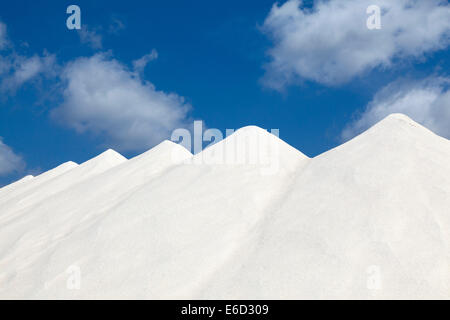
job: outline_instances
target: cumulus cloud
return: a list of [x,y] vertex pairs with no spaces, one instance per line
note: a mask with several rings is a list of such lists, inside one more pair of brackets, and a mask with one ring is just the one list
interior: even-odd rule
[[[272,60],[266,66],[265,84],[276,89],[281,89],[287,85],[304,80],[309,80],[328,85],[340,85],[375,68],[391,68],[398,59],[413,58],[421,58],[427,53],[445,48],[450,42],[450,8],[448,1],[438,0],[421,1],[417,0],[360,0],[356,1],[344,0],[316,1],[313,8],[305,8],[300,0],[290,0],[282,5],[274,4],[261,29],[272,38],[274,45],[268,53]],[[369,6],[375,4],[381,8],[381,30],[368,30],[366,23],[369,16],[366,11]]]
[[25,167],[25,163],[22,158],[18,155],[8,146],[4,143],[2,138],[0,136],[0,176],[4,176],[13,173],[22,171]]
[[[99,53],[91,57],[75,59],[64,66],[58,65],[55,55],[48,54],[28,56],[17,53],[13,44],[9,42],[5,50],[0,51],[0,93],[4,93],[1,98],[8,97],[27,82],[40,83],[45,79],[52,81],[53,86],[52,99],[61,100],[57,107],[51,109],[50,114],[52,118],[65,126],[73,129],[80,133],[90,134],[107,145],[121,151],[141,151],[151,147],[163,140],[170,138],[172,130],[181,127],[190,127],[187,116],[191,108],[178,94],[157,90],[153,84],[141,78],[141,74],[147,64],[158,57],[155,50],[133,62],[133,69],[128,68],[108,54]],[[86,29],[79,34],[83,40],[97,48],[101,47],[101,38],[97,39],[96,34]],[[0,21],[0,46],[2,39],[7,39],[6,28]],[[13,163],[14,158],[10,156],[8,163]]]
[[342,139],[345,141],[355,136],[392,113],[403,113],[425,126],[439,135],[450,139],[450,78],[440,77],[432,77],[424,80],[411,82],[403,80],[394,82],[379,91],[368,105],[365,111],[359,116],[357,120],[348,125],[342,133]]
[[150,52],[152,53],[147,54],[142,57],[138,59],[133,61],[133,67],[135,71],[139,73],[143,72],[145,68],[149,62],[154,60],[158,58],[158,54],[156,50],[154,49]]
[[78,33],[80,38],[81,43],[89,45],[91,48],[96,49],[101,49],[102,47],[102,36],[93,30],[88,29],[87,25],[83,25],[79,31],[78,29]]
[[111,146],[121,151],[133,150],[140,151],[150,147],[169,137],[172,129],[185,126],[186,117],[190,107],[183,98],[173,93],[167,93],[156,90],[153,84],[142,80],[138,74],[129,70],[121,63],[104,54],[97,54],[89,58],[80,58],[69,64],[64,70],[62,76],[66,86],[63,94],[64,102],[51,113],[53,118],[81,133],[92,133],[104,139]]

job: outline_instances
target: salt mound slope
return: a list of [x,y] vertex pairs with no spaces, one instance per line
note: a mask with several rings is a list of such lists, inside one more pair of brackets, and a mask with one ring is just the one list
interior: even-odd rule
[[6,192],[10,192],[15,189],[29,181],[33,179],[34,178],[32,175],[28,175],[24,177],[17,181],[1,188],[0,189],[0,195],[6,193]]
[[[146,153],[92,179],[69,189],[33,208],[32,222],[10,224],[7,229],[11,235],[19,233],[32,225],[33,230],[27,233],[27,241],[23,240],[0,261],[9,268],[3,272],[3,277],[9,279],[0,290],[0,296],[9,295],[21,296],[46,298],[55,297],[76,298],[151,297],[155,298],[174,296],[181,297],[200,287],[215,270],[221,266],[239,246],[239,243],[264,215],[271,202],[282,194],[296,169],[280,167],[277,175],[265,175],[259,170],[267,165],[244,164],[240,165],[193,163],[189,159],[192,155],[171,142],[165,142]],[[66,290],[66,270],[71,264],[83,269],[83,288],[79,290]],[[290,146],[288,156],[295,156],[299,168],[308,159]],[[266,132],[261,139],[272,140],[274,136]],[[185,154],[177,162],[173,162],[174,154]],[[288,149],[282,140],[276,139],[282,146],[280,150]],[[152,168],[161,168],[160,172],[152,172]],[[128,282],[127,288],[123,288],[123,280]],[[34,254],[30,256],[30,245]],[[28,283],[36,283],[31,288]],[[197,265],[201,260],[202,268]],[[39,244],[33,244],[37,238]]]
[[[104,172],[117,165],[126,161],[124,157],[118,153],[112,150],[107,150],[98,156],[77,166],[74,166],[70,163],[64,167],[68,170],[60,170],[61,168],[54,169],[34,179],[32,183],[26,185],[26,190],[2,203],[0,203],[0,212],[7,212],[11,215],[12,213],[23,209],[41,201],[63,190],[88,178]],[[42,177],[37,183],[34,182]],[[44,181],[43,177],[48,177]],[[6,217],[0,217],[1,220]]]
[[396,114],[387,118],[362,135],[349,142],[310,161],[308,167],[298,174],[292,187],[264,222],[251,234],[231,261],[215,274],[215,278],[198,297],[233,298],[243,298],[247,297],[271,299],[288,298],[343,298],[366,299],[374,298],[387,299],[410,298],[450,298],[450,141],[437,136],[405,116]]
[[75,163],[71,161],[64,163],[53,169],[43,173],[38,176],[31,179],[26,177],[18,181],[17,184],[6,186],[0,190],[0,203],[8,200],[14,197],[23,195],[25,194],[34,188],[37,188],[43,184],[72,169],[79,165]]
[[[64,255],[71,256],[72,250],[66,246],[82,237],[81,242],[87,245],[85,254],[92,250],[88,248],[92,239],[86,233],[99,231],[101,221],[109,212],[110,208],[124,200],[133,189],[192,156],[188,151],[176,144],[166,141],[146,153],[127,161],[122,161],[121,156],[111,151],[85,163],[84,170],[91,169],[97,173],[74,183],[50,197],[46,196],[45,192],[41,195],[42,201],[35,201],[32,206],[19,210],[20,215],[12,214],[18,208],[11,208],[6,212],[0,213],[0,225],[2,230],[0,237],[0,297],[13,297],[17,298],[46,296],[35,293],[51,285],[54,275],[52,254],[58,252]],[[121,161],[109,170],[105,170],[105,161],[115,163],[114,159]],[[57,276],[65,275],[65,269],[61,275],[57,269]],[[61,249],[70,251],[63,253]],[[77,175],[71,175],[74,180]]]
[[[403,115],[392,115],[355,139],[314,159],[310,159],[264,130],[254,127],[246,127],[194,157],[180,146],[165,142],[144,154],[71,186],[26,208],[18,218],[0,223],[0,298],[280,298],[449,298],[450,192],[450,142],[435,135]],[[73,275],[73,269],[81,272],[80,290],[70,290],[67,285]],[[255,139],[259,142],[257,152],[248,151]]]

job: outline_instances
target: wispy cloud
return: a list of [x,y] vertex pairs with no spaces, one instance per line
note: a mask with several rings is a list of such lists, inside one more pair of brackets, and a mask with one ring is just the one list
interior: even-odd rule
[[101,49],[102,47],[102,37],[97,31],[89,29],[87,25],[83,25],[79,31],[78,32],[80,39],[81,43],[89,45],[91,48],[96,49]]
[[0,136],[0,176],[6,176],[6,175],[23,171],[25,168],[25,163],[22,158],[18,155],[7,145],[3,142],[3,138]]
[[134,70],[139,73],[143,72],[145,68],[149,62],[154,60],[158,58],[158,54],[156,50],[154,49],[150,52],[152,53],[147,54],[136,60],[135,60],[132,62]]
[[5,24],[1,22],[0,23],[0,50],[5,48],[7,46],[9,42],[7,36],[7,28]]
[[31,57],[22,56],[14,54],[2,59],[0,56],[0,74],[2,78],[0,86],[1,91],[13,93],[25,83],[37,78],[42,75],[45,76],[55,77],[57,74],[57,69],[56,56],[46,53],[41,56],[35,55]]
[[[290,84],[305,80],[315,81],[327,85],[339,85],[349,81],[377,67],[390,68],[395,65],[396,59],[415,58],[423,57],[425,53],[445,48],[450,42],[450,8],[448,1],[436,0],[419,1],[403,0],[364,0],[354,1],[342,0],[316,1],[312,9],[304,8],[301,0],[290,0],[280,6],[276,3],[265,20],[262,30],[272,38],[274,45],[268,53],[272,61],[266,65],[266,74],[263,80],[266,85],[275,89],[281,89]],[[366,25],[367,17],[366,10],[368,6],[375,4],[380,5],[382,14],[381,20],[382,28],[378,30],[369,30]]]
[[112,34],[117,34],[121,31],[125,29],[125,25],[121,20],[116,17],[111,18],[111,22],[108,29],[108,32]]
[[368,105],[365,111],[359,116],[357,120],[348,125],[342,133],[342,140],[347,140],[355,136],[392,113],[404,113],[431,130],[440,135],[450,139],[450,78],[442,77],[433,77],[418,81],[398,80],[388,85],[377,93],[374,98]]
[[56,77],[58,68],[55,55],[47,53],[46,51],[41,55],[36,54],[32,56],[23,55],[16,52],[16,48],[13,42],[8,39],[7,30],[6,25],[0,22],[0,51],[0,78],[0,91],[3,93],[14,94],[21,86],[42,76],[47,77]]

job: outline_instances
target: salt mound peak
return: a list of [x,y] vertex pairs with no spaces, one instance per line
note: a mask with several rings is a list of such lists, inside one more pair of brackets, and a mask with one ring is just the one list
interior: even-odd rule
[[399,129],[401,130],[409,128],[416,128],[427,132],[431,132],[429,129],[423,126],[406,115],[401,113],[394,113],[387,116],[383,119],[373,126],[373,128],[389,128],[392,130]]
[[[422,124],[415,121],[406,115],[401,113],[393,113],[388,116],[379,122],[380,126],[383,125],[388,126],[389,124],[394,125],[398,128],[403,128],[404,130],[411,129],[409,130],[419,136],[422,135],[422,138],[433,136],[433,137],[445,142],[450,140],[445,137],[441,136],[440,134],[435,132],[431,129],[428,128],[426,123]],[[410,130],[412,129],[417,129],[415,130]]]
[[67,171],[77,167],[79,166],[78,164],[72,161],[68,161],[52,169],[40,174],[41,175],[36,176],[36,180],[37,179],[49,178],[57,176]]
[[416,122],[406,115],[402,113],[393,113],[389,115],[383,120],[398,120],[405,121],[411,123],[416,123]]
[[[435,150],[439,150],[439,153],[445,153],[450,154],[450,144],[448,140],[436,134],[427,128],[416,122],[406,115],[401,113],[393,113],[349,141],[323,153],[315,158],[316,160],[321,159],[325,161],[332,156],[336,162],[337,153],[341,154],[341,160],[347,163],[354,161],[366,161],[365,165],[373,159],[377,159],[374,165],[378,166],[383,162],[387,163],[391,166],[395,163],[401,164],[406,160],[410,162],[414,159],[420,159],[424,153],[434,154]],[[347,156],[351,153],[352,157]]]
[[274,134],[272,134],[266,130],[255,125],[251,125],[240,128],[233,133],[233,135],[236,137],[242,135],[258,135],[263,136],[272,135]]
[[[77,168],[72,172],[66,173],[70,176],[78,175],[78,180],[82,176],[88,176],[98,174],[108,170],[119,165],[128,161],[128,159],[123,156],[119,153],[111,149],[109,149],[104,152],[91,159],[84,162]],[[69,179],[69,177],[64,177],[65,179]]]
[[[308,158],[303,153],[288,144],[277,136],[270,132],[257,126],[251,125],[240,128],[222,141],[219,142],[204,150],[203,153],[208,153],[220,148],[231,149],[241,152],[248,151],[249,148],[257,147],[258,148],[271,149],[275,148],[285,153],[289,153],[295,157]],[[238,151],[243,145],[247,150]]]
[[10,186],[11,186],[23,183],[28,181],[34,178],[34,176],[32,175],[28,175],[10,184]]
[[[245,140],[246,141],[254,143],[255,142],[273,142],[277,141],[279,143],[287,146],[289,145],[279,138],[279,137],[265,129],[259,127],[257,126],[252,125],[246,126],[241,128],[237,130],[229,136],[223,140],[228,143],[234,140],[241,142]],[[298,152],[300,152],[295,148],[288,146],[291,148]]]
[[325,152],[325,154],[333,150],[345,148],[349,145],[356,143],[360,144],[363,140],[366,141],[364,145],[376,146],[378,144],[402,145],[414,143],[420,141],[424,144],[433,143],[428,139],[438,137],[439,139],[448,140],[437,135],[427,128],[416,122],[406,115],[401,113],[394,113],[387,116],[375,124],[352,139],[334,149]]
[[282,170],[295,171],[298,167],[299,163],[308,158],[308,157],[282,140],[274,134],[254,125],[241,128],[236,131],[221,141],[209,146],[204,150],[193,157],[194,163],[212,165],[249,165],[260,170],[264,171],[264,174],[270,174],[278,172],[279,167],[284,169]]
[[169,140],[165,140],[163,141],[148,151],[158,152],[156,151],[172,151],[175,149],[182,151],[188,155],[192,156],[192,153],[185,148],[181,145]]
[[81,164],[81,166],[94,165],[99,165],[108,163],[109,164],[118,164],[128,160],[127,159],[119,153],[111,149],[109,149],[104,152],[93,158]]
[[[53,170],[66,168],[70,168],[77,167],[79,164],[73,161],[67,161],[56,167],[55,168],[48,171],[47,172],[49,172]],[[46,172],[42,173],[45,174]]]

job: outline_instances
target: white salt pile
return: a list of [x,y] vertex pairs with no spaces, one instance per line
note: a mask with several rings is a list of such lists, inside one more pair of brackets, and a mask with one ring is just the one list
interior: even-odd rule
[[70,162],[35,177],[30,176],[0,190],[0,298],[51,298],[66,299],[117,298],[244,299],[354,298],[359,299],[450,298],[450,141],[434,134],[403,115],[396,114],[388,117],[358,137],[313,159],[308,158],[273,135],[257,127],[246,127],[224,140],[194,156],[179,145],[166,141],[138,157],[128,160],[112,150],[80,165]]

